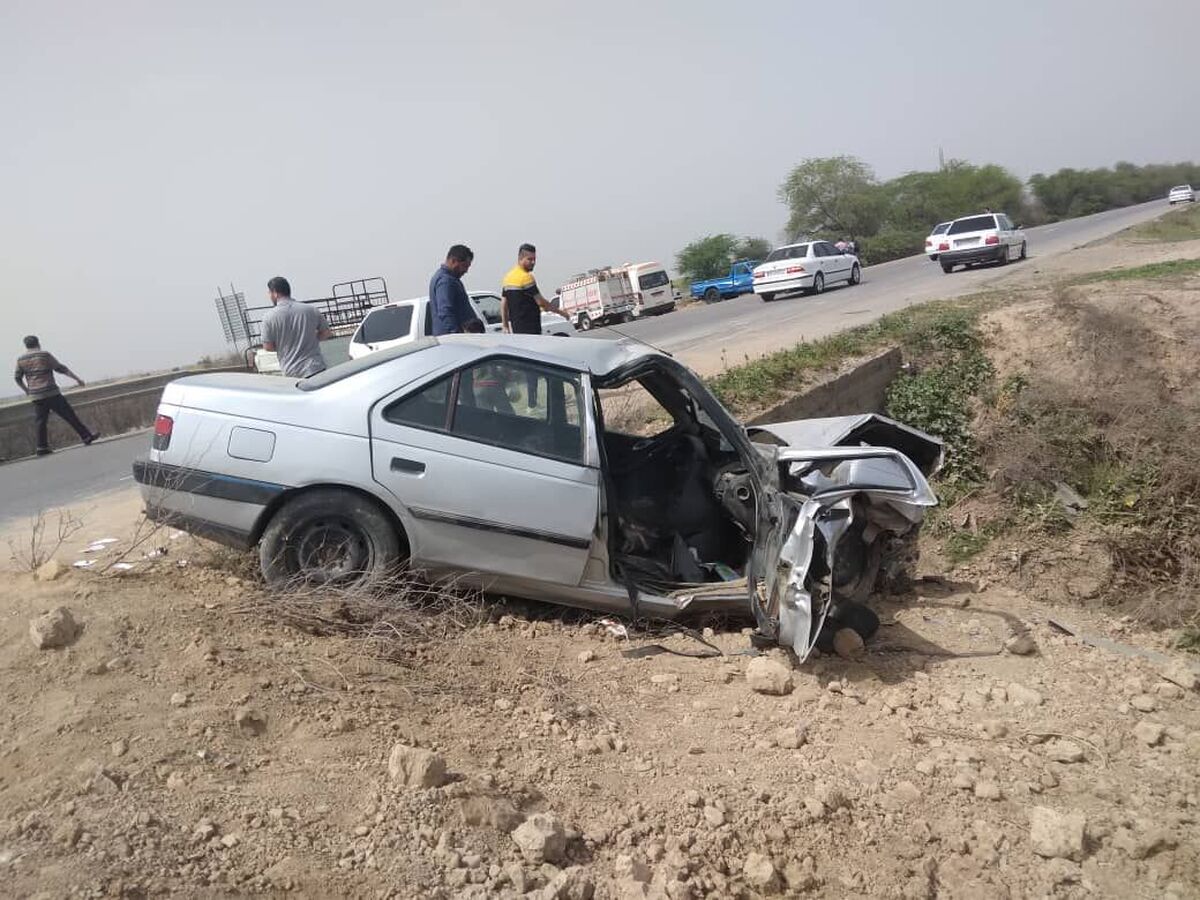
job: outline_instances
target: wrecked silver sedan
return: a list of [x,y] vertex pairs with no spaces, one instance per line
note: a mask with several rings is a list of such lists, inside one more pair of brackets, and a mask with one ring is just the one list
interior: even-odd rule
[[926,509],[937,503],[926,479],[942,462],[942,445],[929,436],[874,414],[745,427],[731,416],[691,371],[665,354],[634,342],[489,335],[428,339],[341,365],[301,382],[251,374],[210,374],[183,378],[165,387],[149,455],[133,466],[151,517],[243,549],[257,548],[266,581],[369,579],[405,561],[432,575],[451,575],[487,591],[618,613],[670,619],[691,611],[753,612],[761,638],[793,648],[803,658],[835,622],[864,631],[861,600],[905,564]]

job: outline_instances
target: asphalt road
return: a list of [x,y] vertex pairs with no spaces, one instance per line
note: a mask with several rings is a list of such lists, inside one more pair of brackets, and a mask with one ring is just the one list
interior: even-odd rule
[[0,525],[10,521],[34,518],[39,512],[59,508],[70,508],[77,512],[79,506],[98,494],[133,485],[131,466],[135,456],[149,449],[150,431],[146,430],[123,436],[101,440],[89,447],[71,447],[45,457],[27,459],[0,466]]
[[[719,369],[723,353],[731,365],[741,360],[743,353],[752,355],[832,333],[915,303],[972,292],[1037,266],[1038,258],[1073,249],[1164,213],[1168,206],[1160,201],[1031,229],[1027,233],[1030,260],[1001,268],[986,267],[944,275],[939,267],[922,256],[866,268],[861,286],[831,289],[819,297],[795,295],[767,303],[752,295],[623,325],[620,331],[675,353],[694,366],[707,370]],[[105,440],[89,448],[70,448],[45,458],[26,460],[0,466],[0,524],[59,507],[76,507],[102,492],[132,486],[131,461],[148,446],[148,431]],[[617,337],[612,329],[595,329],[593,337]]]
[[[1039,258],[1071,250],[1162,214],[1169,208],[1162,200],[1026,230],[1029,260],[1003,267],[985,266],[970,270],[959,268],[948,275],[922,255],[864,268],[864,282],[855,288],[833,287],[820,296],[791,295],[766,303],[753,294],[621,325],[617,330],[680,356],[684,361],[707,372],[722,368],[720,356],[723,350],[730,366],[742,360],[744,354],[755,355],[833,333],[868,321],[911,304],[974,292],[1037,267]],[[595,337],[617,337],[612,328],[594,329]]]

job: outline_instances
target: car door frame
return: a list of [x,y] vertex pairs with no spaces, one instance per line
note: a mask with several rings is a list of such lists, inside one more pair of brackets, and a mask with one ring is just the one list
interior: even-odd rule
[[493,298],[499,303],[503,302],[500,296],[491,292],[472,292],[468,294],[474,312],[480,320],[487,332],[501,332],[503,327],[501,318],[494,323],[488,320],[478,301],[480,296],[485,296]]
[[[413,567],[438,572],[475,573],[484,587],[495,582],[572,586],[581,583],[599,531],[602,481],[589,373],[513,356],[502,352],[443,367],[376,400],[368,414],[373,480],[403,508]],[[453,433],[454,388],[461,374],[488,362],[505,361],[579,379],[582,455],[580,463],[486,442]],[[430,428],[388,420],[385,412],[395,404],[420,393],[450,377],[447,428]],[[544,501],[536,502],[532,492],[545,488]],[[552,521],[537,518],[536,511],[547,510]],[[494,481],[495,477],[507,477],[511,483]],[[496,508],[508,501],[501,514]]]

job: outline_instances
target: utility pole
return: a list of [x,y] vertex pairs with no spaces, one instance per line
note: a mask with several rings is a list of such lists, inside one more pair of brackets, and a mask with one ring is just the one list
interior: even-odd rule
[[945,163],[944,152],[943,148],[939,145],[939,171],[945,171]]

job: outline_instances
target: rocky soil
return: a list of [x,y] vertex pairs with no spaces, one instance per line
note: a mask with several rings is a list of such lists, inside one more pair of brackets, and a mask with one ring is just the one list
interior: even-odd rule
[[[305,634],[238,610],[258,588],[218,567],[153,564],[119,578],[69,570],[43,582],[24,574],[7,578],[0,634],[0,691],[6,723],[0,738],[0,868],[14,897],[197,896],[292,893],[299,896],[449,897],[1058,896],[1189,897],[1200,889],[1200,705],[1193,672],[1179,660],[1149,660],[1092,647],[1048,624],[1051,617],[1153,652],[1163,638],[1137,633],[1129,623],[1040,606],[1003,587],[929,580],[913,595],[878,605],[886,625],[858,660],[822,657],[794,670],[782,652],[756,657],[737,627],[709,632],[722,657],[625,656],[623,651],[652,642],[687,652],[704,648],[685,634],[615,637],[601,624],[544,607],[489,605],[484,623],[427,642],[401,663],[376,661],[354,640]],[[30,620],[62,606],[75,621],[68,646],[36,648]]]

